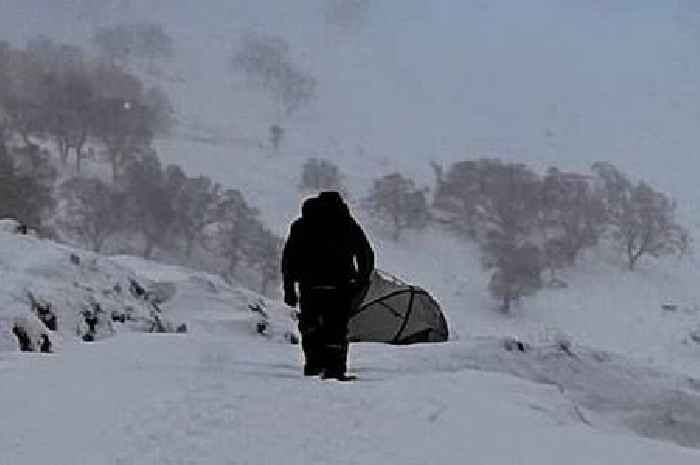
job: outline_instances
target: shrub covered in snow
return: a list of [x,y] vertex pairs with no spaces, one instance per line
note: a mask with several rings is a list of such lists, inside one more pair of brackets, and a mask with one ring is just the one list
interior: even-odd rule
[[[133,279],[133,272],[103,257],[87,252],[80,252],[46,240],[0,231],[0,273],[3,284],[0,294],[0,350],[52,351],[60,349],[59,340],[76,338],[91,341],[111,336],[123,331],[177,332],[179,324],[172,323],[164,312],[156,311],[157,302],[163,302],[174,295],[173,285],[157,285],[143,284],[145,295],[138,297],[124,291]],[[113,321],[113,315],[121,315],[119,323]]]

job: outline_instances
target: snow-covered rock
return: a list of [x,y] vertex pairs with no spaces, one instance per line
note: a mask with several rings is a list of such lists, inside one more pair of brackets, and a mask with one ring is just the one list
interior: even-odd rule
[[[127,331],[155,332],[216,331],[231,325],[238,325],[248,334],[255,335],[255,326],[258,318],[248,307],[261,300],[268,309],[270,327],[265,336],[284,342],[294,330],[294,323],[286,310],[252,292],[231,286],[218,277],[181,268],[162,266],[132,257],[117,257],[113,259],[34,237],[0,230],[0,282],[4,283],[0,291],[0,351],[18,350],[18,343],[12,329],[19,325],[26,329],[34,341],[40,340],[43,334],[47,334],[57,349],[62,341],[95,341]],[[50,332],[38,318],[32,304],[34,299],[50,305],[57,318],[57,332]],[[144,288],[145,294],[138,296],[129,291],[132,282]],[[218,314],[215,325],[205,315]]]

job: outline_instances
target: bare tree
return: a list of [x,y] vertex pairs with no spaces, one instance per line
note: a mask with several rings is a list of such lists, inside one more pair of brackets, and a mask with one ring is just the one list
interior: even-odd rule
[[562,172],[555,168],[550,168],[543,180],[540,196],[540,209],[538,217],[538,225],[543,237],[543,246],[548,265],[551,271],[564,265],[573,266],[581,251],[597,244],[606,227],[606,215],[602,196],[595,190],[589,177],[575,173]]
[[427,225],[429,218],[428,202],[426,197],[427,189],[417,189],[413,180],[405,177],[398,173],[394,173],[375,180],[368,196],[364,200],[364,205],[372,215],[378,218],[388,220],[392,227],[392,237],[395,241],[399,240],[402,231],[409,228],[420,229]]
[[215,212],[220,195],[220,186],[212,182],[208,177],[202,176],[194,178],[188,177],[177,165],[171,165],[166,168],[166,188],[170,195],[175,208],[174,230],[184,239],[186,259],[191,259],[194,245],[202,239],[205,228],[214,221]]
[[12,134],[12,132],[10,128],[10,124],[2,106],[0,106],[0,156],[6,152],[7,144]]
[[6,101],[10,94],[10,83],[11,75],[10,70],[11,68],[10,59],[12,51],[8,42],[0,41],[0,82],[4,83],[0,88],[0,150],[5,151],[5,145],[8,141],[11,134],[9,116],[6,107]]
[[139,158],[132,161],[128,164],[124,178],[122,182],[129,197],[129,213],[136,230],[140,232],[144,240],[143,258],[150,258],[156,247],[165,245],[169,240],[175,220],[175,210],[170,193],[167,188],[165,177],[160,161],[154,151],[148,151]]
[[599,180],[600,187],[604,195],[609,222],[613,229],[613,237],[625,251],[629,270],[634,270],[639,259],[646,255],[657,257],[670,254],[683,254],[690,247],[690,237],[685,228],[678,224],[675,216],[676,206],[674,201],[664,194],[655,190],[643,181],[634,186],[626,176],[610,163],[595,163],[592,168]]
[[141,101],[144,95],[144,85],[140,78],[135,75],[130,73],[123,69],[100,62],[95,62],[91,67],[91,75],[93,80],[97,85],[98,93],[100,97],[106,100]]
[[278,151],[284,137],[285,131],[282,127],[274,123],[270,128],[270,141],[275,151]]
[[512,300],[528,292],[536,290],[541,278],[540,251],[529,240],[538,208],[538,197],[540,182],[537,176],[523,165],[515,164],[504,164],[497,160],[481,160],[482,176],[476,217],[487,232],[486,240],[482,245],[486,265],[496,270],[493,279],[498,282],[500,291],[497,295],[503,299],[502,311],[509,312]]
[[288,43],[280,37],[261,34],[250,34],[244,37],[240,47],[234,54],[231,61],[234,70],[243,73],[250,83],[268,92],[283,113],[287,115],[291,114],[314,99],[317,84],[315,78],[298,68],[292,61]]
[[75,177],[64,182],[59,189],[64,203],[59,225],[72,236],[88,244],[91,250],[98,252],[102,250],[106,240],[125,229],[127,206],[127,198],[126,194],[96,178],[89,178]]
[[46,131],[54,140],[59,150],[60,157],[63,163],[66,163],[71,149],[75,150],[76,169],[79,173],[84,155],[83,150],[91,131],[94,113],[93,103],[95,98],[92,82],[86,70],[82,70],[65,74],[53,73],[46,75],[44,82],[43,114],[46,122]]
[[[539,177],[522,164],[507,164],[495,159],[483,159],[456,163],[439,180],[434,206],[440,210],[444,220],[465,236],[478,239],[482,250],[485,269],[494,269],[493,284],[498,290],[497,296],[503,299],[503,311],[509,311],[513,300],[517,298],[527,289],[536,289],[533,285],[539,282],[541,269],[540,250],[530,242],[540,204],[539,194],[541,189]],[[533,263],[524,263],[529,260]]]
[[153,88],[145,92],[141,81],[133,75],[112,67],[98,66],[93,71],[93,78],[99,82],[99,95],[93,105],[93,130],[95,138],[106,148],[107,156],[112,166],[113,180],[118,179],[121,170],[131,158],[149,149],[151,142],[157,135],[167,133],[174,122],[173,111],[167,96],[161,89]]
[[143,97],[143,103],[148,110],[153,133],[156,136],[164,136],[169,134],[177,122],[174,108],[167,93],[159,87],[152,87],[147,91]]
[[453,164],[446,173],[440,165],[433,163],[432,166],[436,175],[436,187],[433,200],[433,207],[438,213],[438,220],[444,222],[459,234],[467,238],[476,239],[479,233],[479,222],[477,217],[478,209],[478,203],[481,187],[481,176],[483,161],[467,160]]
[[240,262],[246,257],[247,249],[254,234],[259,232],[258,227],[259,223],[257,210],[248,204],[240,191],[233,189],[228,189],[222,195],[216,208],[214,228],[213,232],[209,237],[208,246],[210,250],[227,261],[226,275],[230,277],[234,276]]
[[513,302],[519,301],[521,297],[531,295],[542,287],[541,273],[542,273],[541,253],[538,247],[529,243],[515,245],[511,242],[503,239],[500,235],[496,234],[486,240],[483,250],[484,252],[483,263],[486,269],[496,269],[489,283],[489,290],[494,298],[502,299],[503,304],[501,308],[502,312],[509,312]]
[[335,164],[328,160],[312,158],[306,161],[302,168],[301,180],[298,188],[303,191],[338,190],[342,190],[342,177],[339,168]]
[[13,147],[11,151],[13,156],[16,172],[22,175],[29,176],[41,184],[47,186],[52,186],[58,176],[57,170],[51,160],[50,152],[35,144],[25,146]]
[[141,80],[136,76],[116,67],[90,59],[80,48],[55,42],[42,36],[30,41],[26,49],[13,49],[5,43],[0,54],[0,77],[4,80],[0,93],[0,106],[5,128],[20,136],[26,147],[38,143],[48,136],[56,143],[61,160],[66,162],[71,150],[75,150],[77,171],[80,171],[86,145],[91,140],[103,144],[111,163],[115,180],[129,157],[146,150],[154,136],[166,133],[175,122],[173,109],[167,95],[161,89],[153,88],[145,92]]
[[25,100],[13,95],[9,95],[4,101],[3,108],[7,119],[6,128],[13,132],[18,134],[26,145],[35,144],[33,137],[40,138],[44,133],[44,126],[43,114],[39,103],[34,98]]
[[268,292],[271,284],[280,282],[280,273],[279,268],[282,245],[282,239],[274,234],[260,223],[257,226],[257,231],[252,235],[250,243],[247,248],[247,261],[260,272],[261,282],[260,292],[265,296]]
[[138,154],[148,150],[153,137],[149,110],[146,106],[139,103],[121,99],[102,99],[95,104],[95,116],[94,120],[95,134],[98,140],[104,144],[112,169],[113,180],[117,181],[123,168]]
[[43,77],[46,71],[44,66],[37,58],[27,51],[11,49],[6,43],[0,55],[0,80],[3,84],[0,88],[0,107],[2,111],[6,131],[10,131],[20,136],[26,145],[34,143],[32,138],[43,136],[44,122],[42,113],[41,90]]
[[[25,171],[17,162],[15,157],[4,143],[0,143],[0,217],[13,218],[35,229],[39,229],[46,214],[54,205],[51,186],[53,180],[48,180],[31,172]],[[46,170],[38,170],[43,173]]]

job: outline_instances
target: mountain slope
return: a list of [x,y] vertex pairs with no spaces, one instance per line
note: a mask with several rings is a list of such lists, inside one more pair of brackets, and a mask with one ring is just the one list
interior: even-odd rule
[[[300,351],[285,337],[292,324],[286,309],[264,300],[272,323],[264,337],[255,332],[256,317],[247,307],[261,298],[209,275],[127,256],[106,258],[35,238],[0,232],[0,261],[4,285],[1,291],[0,322],[30,314],[29,307],[12,300],[23,285],[31,285],[56,304],[61,322],[79,309],[80,299],[105,299],[98,285],[132,278],[144,283],[170,283],[176,291],[162,306],[164,318],[187,322],[188,334],[150,334],[119,327],[113,334],[94,343],[82,343],[66,321],[59,325],[57,352],[53,354],[31,354],[6,349],[0,353],[0,408],[7,419],[0,427],[0,448],[7,463],[119,463],[125,465],[159,463],[376,463],[380,461],[418,463],[454,463],[474,458],[489,464],[535,463],[695,463],[700,453],[673,444],[700,447],[700,380],[653,369],[622,356],[558,339],[545,344],[525,344],[523,352],[500,337],[465,337],[445,344],[401,347],[372,344],[353,345],[349,364],[360,380],[347,384],[302,377]],[[107,306],[136,304],[130,296],[102,301]],[[79,254],[92,267],[84,272],[68,258]]]

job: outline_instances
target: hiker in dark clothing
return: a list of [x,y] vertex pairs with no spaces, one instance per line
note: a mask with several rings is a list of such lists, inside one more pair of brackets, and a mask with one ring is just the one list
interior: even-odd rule
[[[358,291],[367,285],[374,266],[374,253],[362,229],[352,217],[347,206],[337,192],[322,192],[318,197],[307,199],[302,206],[302,216],[293,223],[283,253],[282,262],[285,302],[294,308],[299,302],[301,310],[299,323],[305,360],[304,375],[323,374],[325,378],[346,379],[347,341],[347,328],[354,298]],[[298,303],[296,284],[299,285],[300,300]]]
[[[298,302],[296,283],[301,282],[301,273],[299,269],[305,254],[303,248],[308,247],[310,234],[307,230],[311,230],[314,222],[318,223],[319,209],[319,198],[309,198],[303,203],[301,217],[292,223],[289,236],[283,251],[282,262],[282,267],[284,286],[284,302],[291,307],[296,307]],[[310,376],[319,374],[323,368],[322,354],[323,350],[323,343],[320,325],[320,315],[316,314],[317,307],[307,305],[308,301],[306,293],[303,293],[304,301],[301,307],[298,326],[301,336],[301,344],[305,359],[304,374]]]

